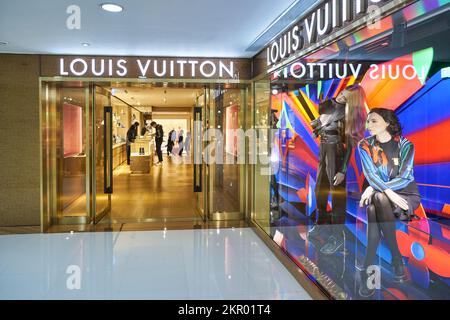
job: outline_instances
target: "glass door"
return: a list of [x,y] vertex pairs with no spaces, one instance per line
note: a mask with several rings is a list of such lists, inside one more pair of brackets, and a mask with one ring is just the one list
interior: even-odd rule
[[204,94],[197,98],[197,106],[194,111],[194,122],[198,120],[197,132],[201,129],[201,134],[196,134],[196,140],[194,140],[194,156],[197,149],[198,158],[194,158],[194,181],[199,184],[197,188],[197,207],[204,219],[213,220],[240,220],[244,216],[246,144],[245,139],[244,105],[246,104],[246,90],[238,88],[234,89],[229,88],[225,89],[211,89],[205,86]]
[[[111,106],[111,100],[110,93],[101,87],[94,85],[93,90],[93,121],[92,136],[93,158],[92,165],[94,174],[92,175],[93,202],[92,219],[96,224],[111,210],[111,195],[105,185],[105,180],[109,173],[105,169],[105,162],[108,168],[111,160],[111,155],[108,151],[108,146],[104,144],[110,140],[104,138],[106,138],[105,132],[107,132],[105,125],[105,107]],[[110,176],[110,182],[112,182],[112,176]]]
[[214,158],[208,165],[208,187],[209,199],[208,203],[211,220],[239,220],[243,218],[244,210],[245,171],[246,151],[244,112],[246,102],[246,93],[245,89],[235,88],[219,88],[210,91],[210,98],[207,104],[209,129],[210,128],[208,154],[212,154]]
[[207,166],[204,161],[205,153],[204,155],[205,141],[205,134],[209,125],[208,120],[208,115],[206,103],[208,94],[208,90],[206,85],[203,92],[204,93],[197,97],[193,113],[194,128],[193,133],[193,150],[194,184],[194,190],[196,197],[197,210],[200,214],[203,220],[205,221],[207,217],[207,198],[206,193],[208,189],[206,185],[207,179]]

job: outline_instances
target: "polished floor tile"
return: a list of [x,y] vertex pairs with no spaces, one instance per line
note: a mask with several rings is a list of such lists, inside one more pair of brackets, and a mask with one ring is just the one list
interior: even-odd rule
[[273,254],[250,228],[230,228],[226,229],[215,229],[104,232],[61,233],[49,234],[9,235],[0,236],[0,299],[310,299],[310,297]]

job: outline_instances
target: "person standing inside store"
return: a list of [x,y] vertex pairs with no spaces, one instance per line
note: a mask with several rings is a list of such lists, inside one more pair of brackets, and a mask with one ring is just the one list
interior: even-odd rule
[[127,132],[126,144],[127,160],[127,165],[130,165],[131,149],[131,144],[134,143],[136,138],[138,134],[138,130],[139,122],[134,122],[130,127]]
[[414,147],[412,143],[402,136],[402,130],[397,116],[392,110],[381,108],[374,108],[369,113],[367,121],[367,128],[371,136],[360,141],[358,148],[364,174],[369,185],[362,194],[360,202],[360,207],[366,206],[367,222],[367,241],[366,254],[363,267],[359,292],[360,296],[367,297],[373,295],[376,291],[367,287],[367,269],[374,262],[378,246],[382,235],[385,239],[392,256],[391,264],[393,268],[395,281],[402,282],[405,278],[404,264],[398,246],[396,236],[396,220],[403,220],[408,221],[415,216],[414,212],[419,206],[421,201],[419,191],[413,175],[414,159]]
[[[366,118],[365,95],[363,88],[357,84],[345,88],[335,99],[326,100],[319,105],[319,117],[311,123],[315,136],[320,136],[319,157],[315,192],[317,206],[316,213],[317,223],[307,235],[313,238],[319,236],[319,229],[316,225],[330,224],[327,242],[320,249],[321,254],[333,254],[344,246],[346,237],[348,233],[345,227],[346,205],[346,184],[345,180],[348,163],[353,149],[364,136]],[[332,200],[332,212],[328,216],[327,211],[328,196],[331,192]]]
[[174,145],[174,139],[172,139],[173,133],[175,133],[175,129],[173,129],[169,132],[168,136],[167,145],[167,154],[169,157],[171,153]]
[[164,134],[162,125],[158,124],[154,121],[151,122],[151,127],[155,129],[154,137],[155,137],[156,150],[158,158],[158,162],[154,165],[161,165],[163,161],[162,152],[161,148],[163,141],[163,134]]
[[188,157],[190,156],[190,145],[191,137],[191,133],[188,131],[186,134],[186,136],[184,144],[184,148]]

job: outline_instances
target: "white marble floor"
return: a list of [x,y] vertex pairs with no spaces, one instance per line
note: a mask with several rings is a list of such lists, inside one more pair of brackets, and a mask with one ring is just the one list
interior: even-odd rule
[[231,229],[214,229],[159,231],[75,233],[12,235],[0,236],[0,299],[312,299],[266,246],[250,228],[233,228]]

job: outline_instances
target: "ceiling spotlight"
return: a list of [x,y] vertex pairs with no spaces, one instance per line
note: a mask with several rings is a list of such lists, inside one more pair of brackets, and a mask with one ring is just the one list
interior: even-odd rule
[[8,45],[9,43],[10,42],[4,41],[0,41],[0,45]]
[[88,47],[91,45],[89,43],[80,43],[83,45],[81,46]]
[[103,3],[105,4],[101,4],[101,8],[106,11],[116,13],[123,11],[123,7],[119,5],[111,3]]

